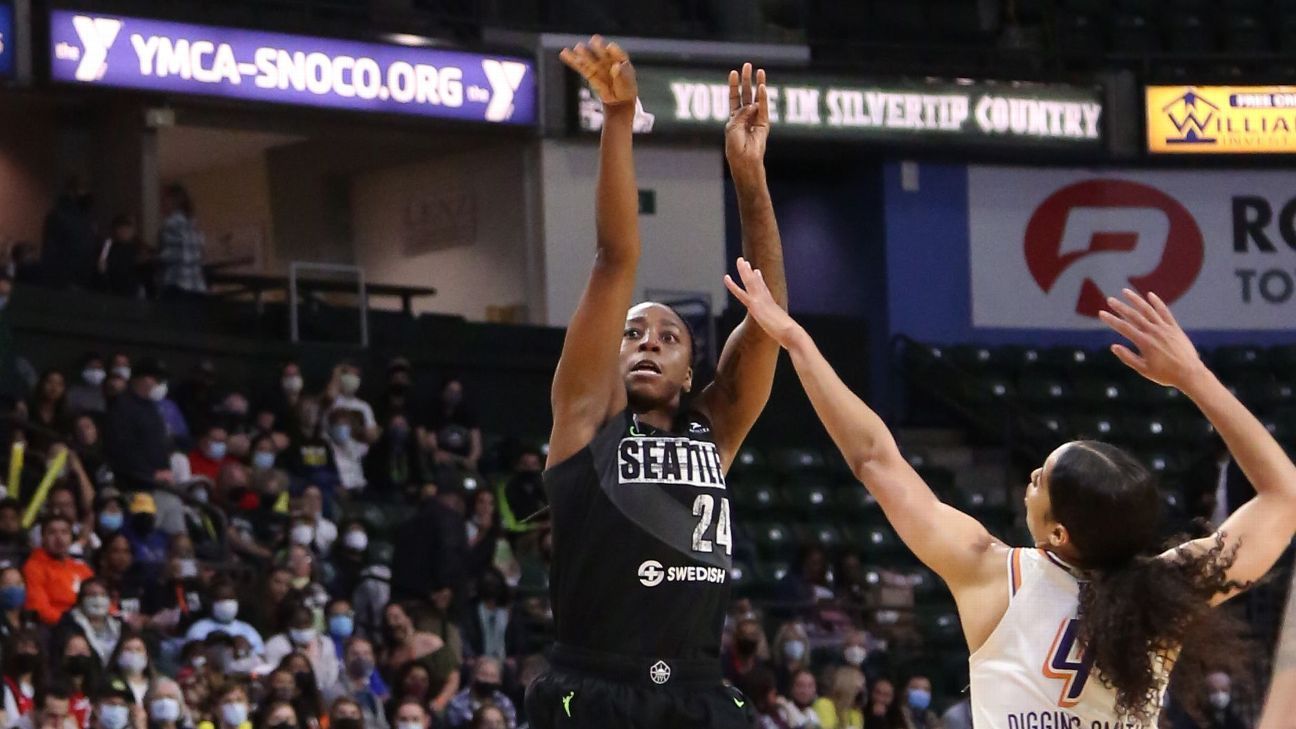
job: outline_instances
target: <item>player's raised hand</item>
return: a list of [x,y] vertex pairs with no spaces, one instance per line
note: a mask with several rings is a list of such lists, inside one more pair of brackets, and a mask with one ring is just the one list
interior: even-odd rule
[[573,48],[560,50],[560,58],[566,65],[582,75],[605,105],[633,103],[637,97],[637,84],[633,67],[626,52],[615,43],[607,43],[600,35],[593,35],[587,43],[577,43]]
[[1146,378],[1164,386],[1171,386],[1181,389],[1205,369],[1197,351],[1164,302],[1154,293],[1149,293],[1146,297],[1126,288],[1123,292],[1126,302],[1111,296],[1107,301],[1110,311],[1100,311],[1099,316],[1101,320],[1131,343],[1137,351],[1123,344],[1112,344],[1112,353],[1125,364]]
[[753,65],[745,62],[741,71],[729,71],[729,94],[730,116],[725,129],[725,143],[726,157],[735,175],[759,169],[763,163],[770,126],[768,93],[765,81],[765,72],[762,68],[755,71],[755,86],[753,87]]
[[737,267],[742,284],[737,284],[730,275],[725,275],[725,285],[729,290],[747,309],[751,318],[773,339],[781,346],[787,347],[799,327],[787,312],[776,302],[764,280],[760,270],[754,269],[746,259],[740,257],[737,261]]

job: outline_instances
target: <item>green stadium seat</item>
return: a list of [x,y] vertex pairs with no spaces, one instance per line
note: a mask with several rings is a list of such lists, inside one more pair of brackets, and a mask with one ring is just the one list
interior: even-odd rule
[[1165,387],[1138,376],[1126,384],[1123,392],[1130,402],[1144,404],[1154,407],[1179,407],[1186,406],[1188,401],[1177,388]]
[[372,562],[390,566],[394,555],[395,547],[391,542],[381,541],[370,543],[369,550],[369,557]]
[[785,448],[774,452],[771,457],[771,463],[776,471],[782,474],[822,471],[826,465],[822,455],[818,450],[811,448]]
[[1083,406],[1090,407],[1099,407],[1124,405],[1127,398],[1125,383],[1115,379],[1102,377],[1093,377],[1076,381],[1075,388],[1078,403]]
[[1131,442],[1147,445],[1161,445],[1173,442],[1177,435],[1175,424],[1175,419],[1149,415],[1137,415],[1124,418],[1122,425],[1125,435]]
[[1073,397],[1073,391],[1069,384],[1060,378],[1050,375],[1034,373],[1026,373],[1018,381],[1017,391],[1019,398],[1028,404],[1037,407],[1041,406],[1053,410],[1064,410],[1066,405]]
[[957,611],[953,606],[940,606],[942,607],[927,608],[917,611],[919,631],[927,641],[929,647],[939,650],[956,649],[962,648],[966,645]]
[[728,490],[729,495],[738,511],[744,515],[755,514],[768,511],[780,505],[780,500],[777,489],[773,486],[772,479],[766,477],[761,479],[744,480],[737,484],[731,484]]
[[876,500],[863,485],[858,483],[853,485],[843,484],[836,489],[833,498],[834,504],[839,513],[847,517],[867,517],[871,515],[881,515],[881,510]]
[[977,345],[956,345],[949,349],[950,360],[956,365],[968,371],[979,372],[996,368],[1001,365],[1002,361],[997,350],[988,347]]
[[826,512],[832,508],[833,504],[832,488],[822,483],[809,482],[803,483],[793,482],[783,487],[782,492],[783,501],[789,508],[803,515],[812,515]]
[[1097,364],[1093,352],[1083,348],[1063,346],[1049,347],[1041,352],[1040,361],[1042,365],[1071,374],[1092,370],[1096,368]]
[[794,529],[799,547],[818,546],[830,552],[835,552],[844,546],[845,538],[839,528],[827,523],[797,525]]
[[787,555],[794,547],[794,534],[788,525],[781,522],[762,522],[751,524],[748,529],[752,540],[761,554],[773,557]]
[[1071,419],[1073,438],[1080,439],[1099,440],[1111,442],[1119,439],[1123,436],[1117,420],[1111,417],[1098,415],[1096,416],[1079,416]]
[[758,469],[766,467],[766,460],[759,450],[753,446],[746,445],[741,448],[736,457],[732,466],[732,471],[740,471],[750,469]]
[[1010,379],[1001,375],[986,375],[969,379],[964,382],[964,394],[967,399],[974,403],[980,404],[995,403],[1004,401],[1014,397],[1016,393],[1016,387]]
[[1042,430],[1050,434],[1057,439],[1064,439],[1070,436],[1071,428],[1068,419],[1055,414],[1024,415],[1019,424],[1024,431],[1031,432],[1038,432]]

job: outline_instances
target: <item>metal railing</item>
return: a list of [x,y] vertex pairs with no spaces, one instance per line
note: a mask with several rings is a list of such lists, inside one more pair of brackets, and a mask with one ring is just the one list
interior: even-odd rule
[[357,308],[359,313],[360,343],[361,348],[369,348],[369,312],[365,273],[362,268],[354,265],[292,261],[289,266],[289,320],[291,341],[295,344],[301,342],[299,328],[300,321],[299,272],[304,271],[312,271],[326,273],[338,273],[355,275],[357,282]]

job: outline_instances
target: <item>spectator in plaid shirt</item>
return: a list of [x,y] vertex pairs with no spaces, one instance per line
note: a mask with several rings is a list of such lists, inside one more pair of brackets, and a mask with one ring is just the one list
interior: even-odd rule
[[205,292],[206,288],[202,268],[203,236],[194,223],[194,214],[192,202],[185,187],[173,183],[165,189],[163,199],[163,210],[165,218],[160,235],[158,257],[160,268],[161,285],[164,297]]

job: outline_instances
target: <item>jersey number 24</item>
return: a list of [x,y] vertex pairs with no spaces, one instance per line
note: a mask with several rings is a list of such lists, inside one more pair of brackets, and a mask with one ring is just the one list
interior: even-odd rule
[[[715,517],[715,498],[709,494],[700,494],[695,499],[692,511],[693,516],[700,518],[692,536],[692,550],[701,553],[712,553],[714,548],[713,541],[705,538]],[[719,515],[715,528],[714,543],[724,547],[726,555],[732,555],[732,540],[729,503],[727,498],[721,497]]]

